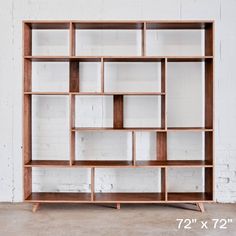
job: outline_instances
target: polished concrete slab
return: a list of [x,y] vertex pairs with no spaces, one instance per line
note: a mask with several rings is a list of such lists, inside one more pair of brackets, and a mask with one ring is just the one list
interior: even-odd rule
[[[0,236],[16,235],[19,236],[32,236],[36,235],[51,236],[75,236],[80,235],[84,236],[89,235],[117,236],[157,235],[164,235],[168,236],[175,235],[189,235],[193,236],[198,235],[215,235],[226,235],[231,236],[236,235],[236,204],[205,204],[206,211],[203,213],[196,211],[195,205],[185,204],[160,205],[156,204],[147,205],[143,204],[121,204],[121,210],[115,209],[108,205],[68,204],[42,204],[36,213],[32,213],[32,204],[14,203],[16,204],[4,203],[0,203]],[[214,228],[214,223],[213,219],[226,219],[226,224],[222,227],[225,221],[218,221]],[[181,225],[181,229],[178,229],[178,223],[177,219],[184,219]],[[190,225],[185,229],[182,227],[187,225],[190,221]],[[207,221],[207,229],[203,225]],[[228,221],[227,219],[232,219],[232,223]],[[202,226],[205,228],[201,229]]]

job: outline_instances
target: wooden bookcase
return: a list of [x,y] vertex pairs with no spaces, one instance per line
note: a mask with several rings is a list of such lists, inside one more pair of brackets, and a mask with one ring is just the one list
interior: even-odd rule
[[[34,203],[33,211],[37,209],[40,203],[115,203],[119,209],[121,203],[192,203],[197,204],[200,210],[204,211],[203,202],[214,202],[214,161],[213,140],[214,134],[213,109],[214,49],[214,21],[208,21],[87,21],[23,21],[23,163],[24,201]],[[70,152],[68,159],[64,161],[60,160],[33,160],[32,155],[32,97],[42,95],[60,95],[69,97],[70,117],[70,138],[69,142]],[[167,92],[168,64],[172,62],[203,62],[205,74],[204,95],[204,115],[205,119],[203,127],[167,127]],[[161,62],[161,91],[145,92],[107,92],[104,88],[104,83],[106,79],[104,75],[104,65],[108,62]],[[95,193],[95,172],[97,168],[150,168],[160,168],[161,176],[161,192],[157,193]],[[141,32],[141,49],[139,55],[122,56],[106,55],[83,56],[76,53],[76,31],[81,30],[135,30]],[[76,132],[129,132],[132,136],[132,161],[76,160],[75,156],[76,142]],[[147,30],[202,30],[204,34],[204,55],[179,56],[173,55],[169,56],[147,55]],[[89,193],[37,192],[32,192],[32,169],[37,167],[44,168],[91,168],[91,189]],[[75,97],[84,95],[90,96],[104,96],[108,95],[113,97],[113,127],[104,128],[80,127],[75,127],[75,112],[76,108]],[[161,127],[124,127],[124,96],[134,96],[157,96],[161,98]],[[69,92],[41,92],[32,90],[32,62],[69,62]],[[169,160],[167,150],[167,137],[170,132],[202,132],[204,137],[204,160]],[[32,55],[33,42],[32,37],[32,31],[42,30],[66,30],[69,36],[68,55]],[[168,183],[168,174],[169,168],[201,168],[204,172],[204,192],[169,192],[167,187]],[[100,92],[85,92],[80,90],[79,62],[100,62]],[[156,132],[156,160],[144,161],[136,160],[136,132]]]

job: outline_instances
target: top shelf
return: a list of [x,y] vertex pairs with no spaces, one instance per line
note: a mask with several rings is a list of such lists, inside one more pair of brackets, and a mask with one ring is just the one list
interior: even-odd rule
[[24,21],[24,23],[29,25],[31,29],[69,29],[72,23],[76,29],[88,29],[93,30],[91,29],[118,30],[116,29],[129,30],[140,30],[145,29],[152,30],[159,29],[163,30],[168,29],[188,29],[186,30],[193,29],[206,29],[212,25],[215,22],[211,20],[199,21],[193,21],[185,20],[187,21],[180,20],[182,21]]
[[166,59],[168,63],[169,62],[202,62],[204,61],[213,59],[213,56],[164,56],[159,57],[155,56],[118,56],[120,57],[114,56],[26,56],[23,58],[36,62],[67,62],[71,61],[92,62],[101,62],[102,60],[105,62],[160,62],[165,60]]

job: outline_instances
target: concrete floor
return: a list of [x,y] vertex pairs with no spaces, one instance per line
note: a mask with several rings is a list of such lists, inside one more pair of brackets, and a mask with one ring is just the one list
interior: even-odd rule
[[[236,235],[236,204],[205,204],[206,212],[202,213],[190,209],[195,209],[194,205],[133,205],[131,204],[121,205],[121,210],[117,210],[110,207],[105,207],[100,205],[66,204],[43,204],[36,213],[31,213],[32,205],[19,203],[15,204],[5,203],[0,203],[0,236],[14,235],[21,236],[47,235],[54,236],[65,236],[74,235],[91,236],[96,235],[113,236],[126,235],[130,236],[145,235],[179,235],[189,235],[193,236],[198,235],[226,235],[231,236]],[[234,220],[226,225],[227,229],[213,229],[212,218],[229,218]],[[178,229],[177,218],[182,218],[197,219],[197,223],[192,224],[192,229]],[[200,220],[208,221],[208,229],[201,229],[201,224]]]

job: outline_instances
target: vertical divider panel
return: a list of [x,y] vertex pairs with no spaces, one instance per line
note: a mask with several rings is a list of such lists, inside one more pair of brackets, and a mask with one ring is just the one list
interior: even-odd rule
[[22,56],[31,56],[32,54],[32,31],[30,25],[26,23],[23,23],[23,53],[24,55]]
[[70,80],[69,83],[70,83],[69,86],[70,91],[68,92],[79,92],[80,88],[79,83],[80,85],[79,78],[79,61],[70,61],[69,64],[70,62],[69,74],[70,78],[68,79]]
[[146,22],[143,23],[142,36],[142,56],[146,56]]
[[164,196],[164,200],[167,201],[167,169],[165,168],[161,168],[161,194],[165,195]]
[[161,127],[165,129],[166,131],[167,125],[167,111],[166,113],[167,107],[167,93],[166,93],[167,87],[166,83],[167,73],[167,60],[166,58],[161,60],[161,92],[166,94],[163,95],[161,97]]
[[123,95],[114,95],[114,99],[113,103],[114,101],[113,112],[113,128],[116,129],[122,129],[123,127]]
[[213,200],[214,198],[214,194],[213,179],[213,169],[214,168],[209,167],[205,168],[205,192],[210,199],[207,200]]
[[95,187],[95,169],[93,166],[91,169],[91,201],[92,201],[96,200],[94,199]]
[[134,167],[136,164],[136,135],[135,131],[132,131],[132,160]]
[[101,93],[104,93],[104,60],[102,56],[101,61]]
[[168,160],[167,159],[167,132],[156,132],[156,140],[157,156],[157,160],[162,161]]
[[205,31],[205,56],[214,56],[214,32],[213,34],[214,30],[214,23],[215,22],[206,24]]
[[75,45],[76,47],[75,40],[75,26],[72,21],[71,23],[70,21],[70,27],[69,29],[70,33],[69,31],[70,38],[70,42],[69,40],[70,46],[69,44],[70,52],[70,56],[75,56]]
[[70,94],[69,96],[70,102],[69,107],[70,105],[70,115],[69,120],[70,118],[70,123],[69,128],[70,126],[70,132],[69,130],[70,134],[70,165],[74,165],[73,164],[75,160],[75,136],[76,132],[71,130],[75,127],[75,95]]

